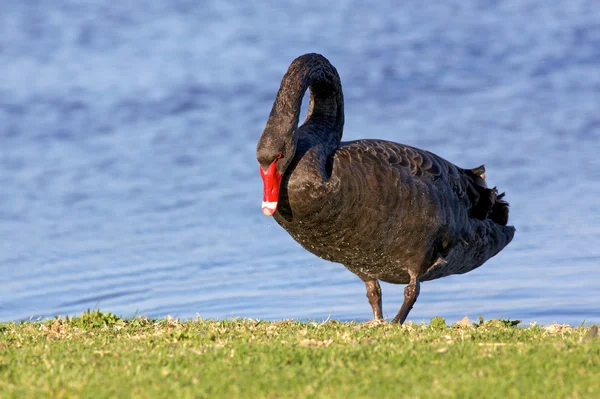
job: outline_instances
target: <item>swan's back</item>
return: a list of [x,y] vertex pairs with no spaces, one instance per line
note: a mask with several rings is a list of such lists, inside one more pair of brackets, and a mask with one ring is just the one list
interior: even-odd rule
[[383,140],[370,140],[366,139],[342,143],[336,154],[336,158],[342,160],[343,168],[361,173],[368,174],[366,170],[385,169],[399,172],[406,183],[416,180],[425,183],[432,183],[440,190],[456,202],[456,206],[468,211],[469,217],[484,220],[488,218],[501,225],[507,225],[509,204],[503,200],[504,194],[498,194],[496,188],[488,189],[485,179],[485,169],[484,165],[471,169],[466,169],[459,167],[439,156],[428,151],[402,144]]

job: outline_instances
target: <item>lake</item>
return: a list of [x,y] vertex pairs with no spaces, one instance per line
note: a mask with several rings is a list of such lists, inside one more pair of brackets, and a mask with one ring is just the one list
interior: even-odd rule
[[[0,10],[0,321],[77,314],[92,307],[124,315],[224,318],[369,320],[371,313],[362,282],[341,265],[320,260],[301,248],[284,230],[261,212],[262,186],[254,151],[282,77],[292,59],[306,52],[321,52],[338,68],[344,88],[346,109],[345,140],[380,138],[425,148],[465,168],[486,164],[488,183],[506,192],[511,206],[510,223],[518,228],[514,241],[503,251],[474,272],[422,284],[420,296],[408,320],[418,322],[440,315],[453,322],[466,315],[553,323],[600,322],[600,9],[594,1],[446,1],[443,5],[403,4],[387,1],[368,4],[351,0],[319,5],[301,1],[281,2],[169,1],[160,6],[137,2],[45,0],[27,2],[4,0]],[[383,284],[384,315],[393,317],[401,306],[403,286]]]

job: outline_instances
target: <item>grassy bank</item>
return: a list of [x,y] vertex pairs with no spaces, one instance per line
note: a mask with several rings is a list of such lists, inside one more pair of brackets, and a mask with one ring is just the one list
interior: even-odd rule
[[370,325],[329,321],[320,323],[268,322],[249,320],[208,321],[200,320],[181,321],[172,319],[152,320],[144,318],[122,319],[111,314],[95,311],[74,318],[22,323],[0,323],[0,397],[83,397],[104,398],[127,397],[244,397],[248,398],[271,397],[424,397],[600,397],[600,341],[593,327],[544,326],[514,327],[515,322],[497,320],[446,326],[443,319],[433,319],[429,325]]

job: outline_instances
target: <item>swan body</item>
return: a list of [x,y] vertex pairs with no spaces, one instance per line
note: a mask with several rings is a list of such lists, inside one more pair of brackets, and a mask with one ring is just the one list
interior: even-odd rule
[[[382,319],[381,290],[378,281],[407,285],[403,305],[393,321],[403,323],[417,298],[420,282],[455,274],[465,273],[478,267],[501,250],[512,240],[515,229],[508,225],[508,205],[496,189],[486,188],[484,167],[463,169],[430,152],[390,141],[367,139],[341,143],[344,120],[342,88],[337,71],[322,55],[306,54],[293,61],[284,77],[268,120],[257,147],[257,155],[264,184],[263,213],[270,215],[304,248],[323,259],[343,264],[365,282],[369,301],[376,319]],[[298,121],[302,96],[310,88],[310,102],[306,121],[298,128]]]

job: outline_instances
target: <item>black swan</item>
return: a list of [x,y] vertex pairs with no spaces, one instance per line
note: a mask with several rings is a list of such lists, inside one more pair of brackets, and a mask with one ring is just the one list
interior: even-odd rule
[[[257,156],[264,185],[262,209],[265,215],[272,216],[304,248],[323,259],[343,264],[365,282],[369,302],[376,321],[383,318],[380,286],[378,280],[398,284],[406,284],[403,303],[393,322],[404,323],[419,294],[420,282],[471,271],[499,252],[512,240],[515,228],[507,225],[509,206],[496,189],[487,189],[484,168],[463,169],[430,152],[394,142],[372,139],[341,142],[344,120],[344,106],[342,88],[338,73],[326,58],[318,54],[305,54],[294,60],[283,78],[267,122],[257,146]],[[298,127],[302,99],[307,89],[311,89],[309,107],[304,123]]]

